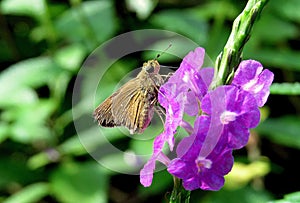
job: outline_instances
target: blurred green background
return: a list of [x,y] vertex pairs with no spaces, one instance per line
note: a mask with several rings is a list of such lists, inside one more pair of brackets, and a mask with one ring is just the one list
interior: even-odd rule
[[[140,185],[138,176],[119,174],[106,169],[96,162],[87,152],[80,142],[73,124],[72,109],[72,94],[75,78],[86,57],[98,46],[117,35],[130,31],[141,29],[162,29],[176,32],[191,39],[206,49],[209,56],[214,60],[225,44],[230,32],[233,21],[246,5],[246,1],[234,0],[193,0],[189,1],[171,0],[129,0],[123,1],[113,0],[91,1],[71,0],[67,1],[49,0],[1,0],[0,5],[0,62],[1,66],[0,89],[0,202],[12,203],[55,202],[71,203],[82,202],[87,203],[118,202],[164,202],[172,189],[172,178],[164,171],[155,174],[151,188],[144,188]],[[300,75],[300,0],[270,0],[253,30],[252,35],[244,50],[244,59],[255,59],[274,72],[276,84],[272,85],[270,98],[262,111],[262,123],[253,131],[248,146],[235,152],[236,163],[232,171],[226,178],[225,187],[219,192],[192,191],[191,202],[210,203],[256,203],[272,201],[277,202],[300,202],[300,175],[299,159],[300,155],[300,86],[299,81]],[[137,67],[150,58],[138,53],[117,64],[118,74],[110,74],[106,82],[108,87],[112,87],[129,71]],[[145,147],[149,148],[149,143],[137,142],[113,131],[112,141],[116,146],[129,151],[141,150]],[[123,157],[110,158],[108,153],[106,159],[119,167],[123,167]],[[99,136],[90,137],[90,143],[103,139]],[[113,89],[109,88],[103,92],[107,97]],[[179,65],[179,61],[167,61],[173,65]],[[163,56],[160,62],[164,64]]]

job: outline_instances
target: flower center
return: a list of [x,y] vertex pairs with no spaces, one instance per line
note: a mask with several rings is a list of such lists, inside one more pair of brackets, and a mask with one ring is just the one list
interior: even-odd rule
[[237,115],[235,112],[225,111],[221,114],[220,119],[221,123],[224,124],[228,124],[230,122],[235,120]]
[[200,172],[204,169],[210,169],[212,164],[212,161],[209,159],[207,159],[204,157],[199,156],[195,161],[198,169],[198,172]]

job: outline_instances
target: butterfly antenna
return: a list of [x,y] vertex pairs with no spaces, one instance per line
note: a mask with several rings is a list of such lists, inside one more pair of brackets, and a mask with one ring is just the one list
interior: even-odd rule
[[168,47],[160,53],[158,54],[157,55],[154,59],[155,60],[156,60],[169,49],[172,45],[171,42]]

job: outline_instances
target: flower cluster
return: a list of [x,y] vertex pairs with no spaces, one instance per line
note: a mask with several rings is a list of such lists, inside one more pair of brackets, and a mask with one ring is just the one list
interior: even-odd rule
[[[169,173],[178,178],[182,179],[185,190],[194,190],[199,188],[205,190],[219,190],[224,184],[224,177],[231,169],[233,165],[233,161],[232,150],[241,148],[247,144],[250,133],[250,128],[254,128],[258,125],[260,118],[259,108],[264,105],[269,95],[269,88],[273,80],[273,73],[263,68],[259,62],[252,60],[242,61],[239,66],[230,85],[219,86],[211,91],[210,86],[214,76],[214,68],[202,68],[205,53],[204,49],[199,47],[187,55],[183,60],[179,68],[165,84],[160,89],[158,100],[161,105],[166,111],[166,118],[164,131],[155,139],[153,153],[151,157],[140,172],[140,181],[145,186],[151,185],[155,168],[155,162],[159,161],[165,164]],[[162,152],[165,142],[168,143],[170,150],[173,150],[175,143],[174,135],[176,134],[176,130],[179,126],[185,128],[190,135],[181,140],[176,149],[177,157],[171,160]],[[195,117],[194,125],[193,127],[182,118],[184,114]]]

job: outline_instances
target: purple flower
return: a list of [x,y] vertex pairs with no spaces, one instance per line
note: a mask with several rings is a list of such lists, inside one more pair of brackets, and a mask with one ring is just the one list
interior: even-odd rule
[[[173,159],[168,166],[168,171],[175,176],[183,180],[183,185],[186,190],[194,190],[200,188],[204,190],[219,190],[224,184],[224,176],[231,170],[233,163],[232,150],[228,149],[226,139],[220,138],[217,144],[211,152],[207,155],[201,154],[201,149],[203,148],[204,144],[210,124],[210,118],[207,116],[201,116],[196,119],[195,124],[195,130],[193,134],[188,137],[184,138],[179,144],[177,148],[177,152],[178,158]],[[213,137],[208,139],[214,139]]]
[[[163,95],[159,94],[159,98],[157,98],[161,101],[161,105],[165,108],[166,112],[166,117],[164,127],[164,132],[159,136],[156,138],[164,138],[168,143],[171,150],[173,150],[174,142],[174,138],[173,136],[176,132],[177,127],[180,125],[184,112],[184,106],[186,102],[186,92],[182,92],[178,91],[177,86],[175,83],[166,83],[162,89],[160,89],[160,90]],[[178,87],[182,90],[184,88],[180,87]],[[154,152],[155,150],[156,146],[154,146]]]
[[[209,133],[217,139],[221,136],[226,136],[228,140],[228,148],[238,149],[246,145],[250,134],[249,129],[257,126],[259,122],[260,118],[260,114],[255,98],[251,94],[236,87],[231,85],[226,86],[219,86],[214,90],[209,92],[202,100],[201,105],[202,111],[211,116],[210,131]],[[205,146],[208,148],[213,148],[217,141],[213,143],[207,143]]]
[[270,71],[266,69],[264,70],[263,71],[263,66],[258,62],[254,60],[246,60],[241,62],[235,74],[232,84],[242,89],[251,93],[255,98],[258,106],[261,107],[265,104],[270,93],[270,85],[271,85],[274,78],[274,74]]
[[189,52],[184,58],[181,63],[180,66],[173,75],[168,81],[168,82],[177,83],[178,81],[182,82],[186,76],[186,73],[187,75],[188,71],[192,71],[199,72],[199,71],[203,64],[205,54],[205,50],[203,48],[199,47],[193,51]]
[[[173,149],[174,143],[174,139],[173,135],[176,133],[176,129],[181,123],[184,112],[185,107],[188,102],[187,98],[189,89],[200,89],[193,86],[198,84],[201,78],[201,77],[198,73],[203,63],[205,53],[204,49],[199,47],[195,49],[195,51],[190,52],[183,60],[179,68],[168,81],[168,82],[161,86],[160,90],[160,94],[158,96],[158,100],[162,107],[164,107],[166,111],[166,119],[164,128],[164,132],[160,135],[158,139],[164,138],[168,142],[171,152]],[[206,85],[202,80],[201,82],[203,91],[208,91]],[[157,146],[154,146],[154,150],[158,148]],[[205,72],[206,76],[209,74]],[[194,105],[197,107],[196,102]],[[189,94],[189,99],[191,96]],[[198,111],[196,107],[196,112]]]
[[[166,119],[164,127],[164,131],[160,135],[155,138],[153,148],[153,153],[151,157],[140,172],[140,181],[144,186],[148,186],[152,184],[153,173],[155,169],[155,163],[162,154],[162,150],[165,142],[168,142],[170,150],[172,151],[174,146],[174,135],[176,132],[177,127],[181,125],[184,112],[186,104],[188,103],[187,100],[189,89],[193,89],[192,93],[193,92],[197,91],[197,94],[201,95],[201,91],[205,92],[203,95],[205,94],[208,88],[205,82],[200,82],[201,78],[199,71],[203,63],[205,52],[204,48],[196,48],[195,51],[190,52],[183,60],[179,68],[165,84],[161,86],[160,90],[160,94],[158,96],[158,100],[162,107],[164,107],[166,111]],[[193,109],[196,115],[197,114],[199,105],[196,101]],[[210,73],[204,72],[207,76]],[[201,88],[197,85],[201,83]]]
[[[205,53],[205,49],[198,47],[193,51],[189,52],[187,56],[185,56],[179,67],[173,75],[169,79],[166,84],[161,86],[160,90],[162,91],[164,90],[168,92],[169,84],[176,84],[176,93],[183,92],[187,93],[189,89],[201,100],[206,93],[211,82],[213,78],[213,68],[201,68],[203,64]],[[161,97],[159,100],[160,104],[164,103],[165,99]]]
[[[232,150],[242,148],[247,144],[250,133],[250,128],[254,128],[258,125],[260,118],[259,107],[264,105],[270,92],[269,89],[274,77],[273,73],[268,70],[264,70],[261,64],[253,60],[242,61],[237,70],[233,79],[232,84],[228,85],[220,86],[213,90],[209,88],[214,76],[214,68],[202,68],[205,52],[203,48],[197,48],[185,57],[178,69],[160,89],[158,100],[160,104],[166,111],[166,118],[163,132],[155,138],[153,146],[153,153],[151,157],[140,172],[140,181],[145,186],[150,186],[152,182],[156,161],[160,161],[168,167],[169,173],[183,180],[183,185],[185,189],[190,190],[198,189],[209,190],[219,190],[224,184],[224,176],[232,169],[233,161]],[[175,145],[174,135],[178,127],[183,127],[190,135],[182,140],[178,145],[176,149],[177,157],[171,161],[162,151],[166,141],[172,151]],[[196,117],[195,122],[193,127],[183,119],[184,114]]]
[[[212,68],[204,68],[200,69],[199,74],[195,74],[194,76],[197,76],[197,81],[196,79],[192,80],[190,80],[194,82],[190,82],[191,91],[187,92],[187,102],[185,105],[184,112],[188,114],[190,116],[194,116],[198,114],[200,110],[199,109],[199,104],[201,101],[203,97],[207,92],[212,81],[214,74],[214,69]],[[192,83],[196,83],[200,84],[198,86]],[[199,90],[194,90],[197,89]]]
[[145,187],[149,187],[151,185],[153,177],[153,173],[155,169],[156,160],[157,161],[159,161],[167,166],[170,161],[162,152],[157,152],[159,153],[154,153],[144,166],[142,170],[140,172],[140,180],[141,184]]
[[207,93],[201,102],[201,108],[203,112],[207,114],[196,118],[194,126],[194,133],[180,142],[176,150],[178,157],[171,161],[168,166],[168,171],[175,176],[182,179],[184,188],[188,190],[200,189],[207,190],[219,190],[224,184],[224,176],[231,170],[233,163],[232,150],[243,147],[247,143],[249,136],[249,128],[255,127],[258,123],[260,114],[254,97],[248,92],[241,90],[234,86],[231,85],[227,86],[219,86],[214,90]]
[[[190,52],[183,60],[180,67],[182,69],[180,70],[184,72],[182,79],[181,77],[181,82],[182,82],[186,83],[190,91],[193,92],[200,101],[207,92],[210,84],[213,78],[213,68],[208,68],[200,69],[203,63],[205,51],[200,49],[195,49],[195,51],[194,52]],[[200,55],[198,52],[202,53],[201,54],[201,63],[196,63],[191,61],[191,59],[196,60],[198,55]],[[200,61],[199,58],[198,61]]]

